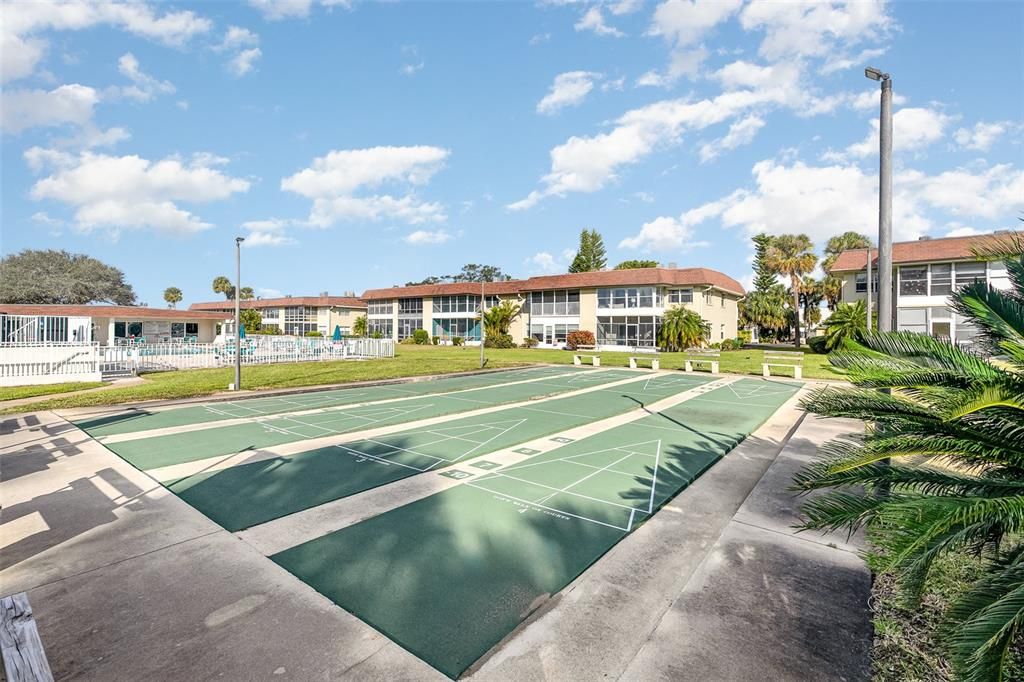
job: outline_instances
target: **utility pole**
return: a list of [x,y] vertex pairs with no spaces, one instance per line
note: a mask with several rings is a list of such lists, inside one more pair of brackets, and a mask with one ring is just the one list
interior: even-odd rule
[[234,319],[235,335],[235,366],[233,390],[237,391],[241,389],[241,359],[240,338],[240,292],[241,288],[240,271],[240,247],[245,238],[237,236],[235,240],[236,246],[236,269],[235,292],[235,315]]
[[485,364],[484,341],[485,343],[484,320],[484,316],[486,309],[485,287],[485,283],[482,279],[481,282],[480,320],[480,368],[483,369]]
[[867,278],[866,282],[867,290],[867,314],[866,327],[869,332],[872,328],[872,267],[871,263],[872,259],[872,248],[870,242],[867,251]]
[[890,74],[884,73],[877,69],[870,67],[864,70],[866,77],[881,83],[880,122],[879,228],[878,243],[879,259],[878,330],[884,332],[891,331],[893,315],[892,300],[893,293],[892,278],[892,154],[893,129],[892,106],[892,80]]

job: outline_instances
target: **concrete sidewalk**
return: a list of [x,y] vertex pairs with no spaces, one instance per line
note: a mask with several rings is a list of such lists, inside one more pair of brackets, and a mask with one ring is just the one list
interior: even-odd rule
[[[176,497],[56,415],[43,412],[0,421],[0,595],[27,592],[56,679],[275,679],[444,680],[442,675],[272,563],[247,542],[224,531]],[[849,546],[829,547],[835,539],[791,534],[794,500],[785,490],[792,472],[826,439],[856,424],[805,419],[793,435],[802,416],[793,399],[748,439],[605,556],[479,662],[469,676],[481,679],[866,679],[871,631],[867,612],[868,574]]]

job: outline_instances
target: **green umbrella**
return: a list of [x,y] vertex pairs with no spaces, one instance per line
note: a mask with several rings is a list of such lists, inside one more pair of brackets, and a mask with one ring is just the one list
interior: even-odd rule
[[342,334],[340,329],[340,325],[336,325],[333,334],[333,341],[338,341],[342,340]]

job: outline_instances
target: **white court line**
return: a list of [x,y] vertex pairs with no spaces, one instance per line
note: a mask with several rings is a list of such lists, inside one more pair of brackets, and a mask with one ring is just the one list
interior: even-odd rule
[[[578,458],[598,454],[615,450],[626,452],[624,448],[644,445],[656,441],[652,440],[635,443],[630,446],[624,446],[604,449],[553,459],[542,461],[511,465],[494,472],[492,475],[496,475],[505,471],[510,471],[534,467],[557,462],[568,461]],[[648,457],[653,457],[655,456],[636,451],[629,451],[633,454],[642,455]],[[660,449],[660,439],[658,439],[659,447]]]
[[[554,491],[557,493],[566,492],[561,489],[539,483],[538,482],[507,475],[502,473],[499,473],[479,479],[475,482],[478,483],[488,480],[493,480],[496,478],[502,477]],[[597,502],[611,506],[627,509],[636,509],[634,507],[584,495],[580,493],[567,492],[566,494]],[[498,491],[491,491],[500,494],[505,494]],[[534,502],[530,501],[531,505]]]
[[349,453],[350,455],[358,457],[377,461],[389,465],[395,465],[410,469],[421,473],[427,471],[428,469],[421,468],[406,464],[396,461],[385,459],[381,457],[353,450],[343,445],[338,445],[337,447]]
[[[555,495],[561,493],[566,493],[573,487],[595,476],[611,467],[616,465],[632,457],[633,453],[630,452],[620,459],[585,476],[540,500],[540,502],[546,501]],[[568,493],[572,495],[576,493]]]
[[562,514],[582,520],[629,533],[630,527],[625,528],[601,521],[600,521],[554,508],[539,504],[510,495],[485,488],[476,483],[468,482],[463,482],[463,484],[472,487],[509,499],[517,501],[526,504]]

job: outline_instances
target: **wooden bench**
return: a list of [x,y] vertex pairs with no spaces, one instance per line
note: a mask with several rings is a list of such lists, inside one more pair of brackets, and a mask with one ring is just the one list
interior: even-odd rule
[[802,379],[802,365],[804,353],[797,351],[764,351],[764,360],[762,366],[764,377],[770,377],[770,367],[788,367],[792,369],[794,373],[794,378],[798,379]]
[[694,372],[694,365],[706,364],[710,366],[710,371],[715,374],[719,373],[719,367],[720,351],[710,349],[690,348],[685,351],[684,372]]
[[587,357],[590,358],[593,366],[597,367],[601,367],[600,358],[600,352],[596,346],[588,345],[581,345],[576,347],[573,359],[574,365],[579,366],[583,364],[583,358]]
[[660,360],[656,352],[650,352],[638,351],[644,354],[642,355],[629,356],[629,367],[632,369],[637,369],[640,362],[650,362],[651,366],[651,369],[656,371],[660,369]]

